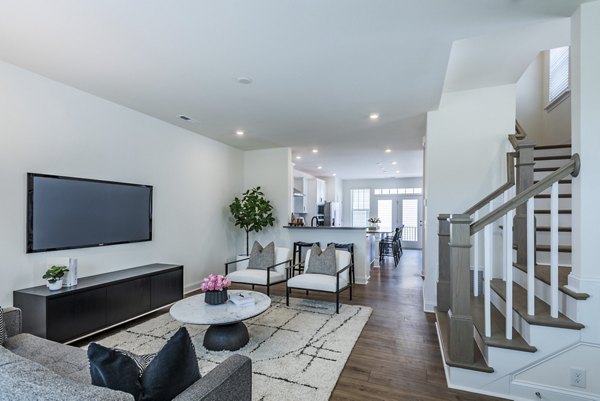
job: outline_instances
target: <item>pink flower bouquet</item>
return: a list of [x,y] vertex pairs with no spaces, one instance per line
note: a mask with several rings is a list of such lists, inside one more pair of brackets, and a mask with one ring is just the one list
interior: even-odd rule
[[201,290],[205,292],[210,291],[223,291],[231,285],[231,281],[226,277],[222,275],[216,275],[211,273],[208,277],[204,278],[201,285]]

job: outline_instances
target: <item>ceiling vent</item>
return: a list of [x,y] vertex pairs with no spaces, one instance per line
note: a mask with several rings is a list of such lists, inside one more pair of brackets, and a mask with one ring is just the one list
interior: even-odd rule
[[199,121],[191,117],[181,114],[183,115],[178,115],[177,117],[187,122],[192,123],[199,123]]

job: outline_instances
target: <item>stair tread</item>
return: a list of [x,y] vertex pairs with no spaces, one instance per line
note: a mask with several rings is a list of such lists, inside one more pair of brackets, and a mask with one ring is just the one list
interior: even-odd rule
[[[534,212],[536,214],[550,214],[552,210],[548,209],[535,209]],[[558,212],[560,214],[572,214],[572,210],[570,209],[559,209]]]
[[493,373],[494,369],[487,365],[482,354],[474,340],[473,339],[474,353],[474,363],[455,362],[450,359],[448,351],[449,316],[447,312],[439,312],[436,307],[435,312],[439,330],[439,335],[442,351],[444,354],[444,359],[447,365],[460,368],[488,373]]
[[[547,199],[551,198],[551,195],[549,194],[539,194],[534,196],[534,198],[539,199]],[[572,198],[572,194],[566,193],[562,193],[557,196],[560,198]]]
[[542,156],[534,157],[534,161],[540,161],[559,160],[564,160],[571,159],[572,156],[570,155],[553,155],[549,156]]
[[[559,266],[558,273],[558,282],[559,290],[575,299],[584,300],[588,298],[590,294],[576,292],[568,288],[568,276],[572,269],[570,266]],[[535,269],[535,277],[550,286],[550,265],[544,265],[536,264]],[[519,263],[512,263],[515,267],[526,273],[527,271],[527,266]]]
[[[560,245],[559,244],[558,249],[559,252],[570,253],[572,252],[572,246],[568,245]],[[550,250],[550,245],[536,245],[536,251],[547,252],[551,251]],[[518,246],[516,244],[512,246],[514,250],[517,250]]]
[[[558,318],[552,318],[550,315],[550,306],[538,298],[535,298],[535,316],[528,315],[527,310],[527,291],[518,284],[513,282],[513,308],[528,324],[578,330],[584,328],[583,324],[573,321],[559,312]],[[491,287],[502,299],[506,300],[505,283],[502,279],[493,279],[491,282]]]
[[[550,226],[536,226],[536,231],[546,232],[550,232],[551,230]],[[571,232],[573,228],[569,227],[559,227],[558,230],[560,232]]]
[[[572,180],[570,179],[563,179],[558,181],[559,184],[571,184],[572,182]],[[534,180],[534,184],[536,184],[540,181],[538,180]]]
[[552,172],[557,170],[561,167],[536,167],[538,168],[534,168],[534,172]]
[[554,149],[571,148],[571,144],[562,144],[558,145],[538,145],[534,146],[534,150],[539,150]]
[[527,352],[536,352],[537,348],[530,345],[525,341],[517,331],[513,327],[512,341],[505,338],[506,323],[506,319],[496,307],[491,304],[491,337],[485,337],[485,329],[484,298],[480,296],[471,298],[471,314],[474,325],[483,340],[488,346],[500,348],[510,349]]

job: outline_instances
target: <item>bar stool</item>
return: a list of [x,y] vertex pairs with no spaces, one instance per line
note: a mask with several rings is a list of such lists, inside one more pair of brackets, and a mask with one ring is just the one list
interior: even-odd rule
[[354,255],[354,245],[353,243],[349,243],[345,244],[331,242],[327,244],[328,246],[332,244],[333,244],[336,249],[338,249],[347,250],[351,255],[351,265],[350,275],[351,283],[354,284],[355,282],[355,276]]
[[291,273],[293,278],[296,272],[301,273],[304,271],[304,266],[300,263],[303,263],[307,252],[312,246],[314,243],[320,247],[320,242],[306,242],[298,241],[293,243],[292,266]]

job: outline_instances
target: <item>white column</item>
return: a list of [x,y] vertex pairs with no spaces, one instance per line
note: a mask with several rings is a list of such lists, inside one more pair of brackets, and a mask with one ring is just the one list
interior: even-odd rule
[[[600,50],[598,39],[600,35],[600,2],[596,1],[581,5],[572,17],[571,30],[572,49],[571,64],[572,151],[581,155],[582,166],[579,176],[573,179],[572,192],[573,229],[572,234],[572,255],[573,269],[569,279],[569,285],[580,291],[592,294],[600,292],[600,272],[597,261],[598,257],[596,241],[599,220],[597,206],[600,195],[600,140],[600,115],[598,111],[600,103]],[[578,320],[587,325],[581,336],[585,341],[600,342],[600,323],[596,317],[600,306],[600,300],[591,297],[584,305],[578,306]]]

